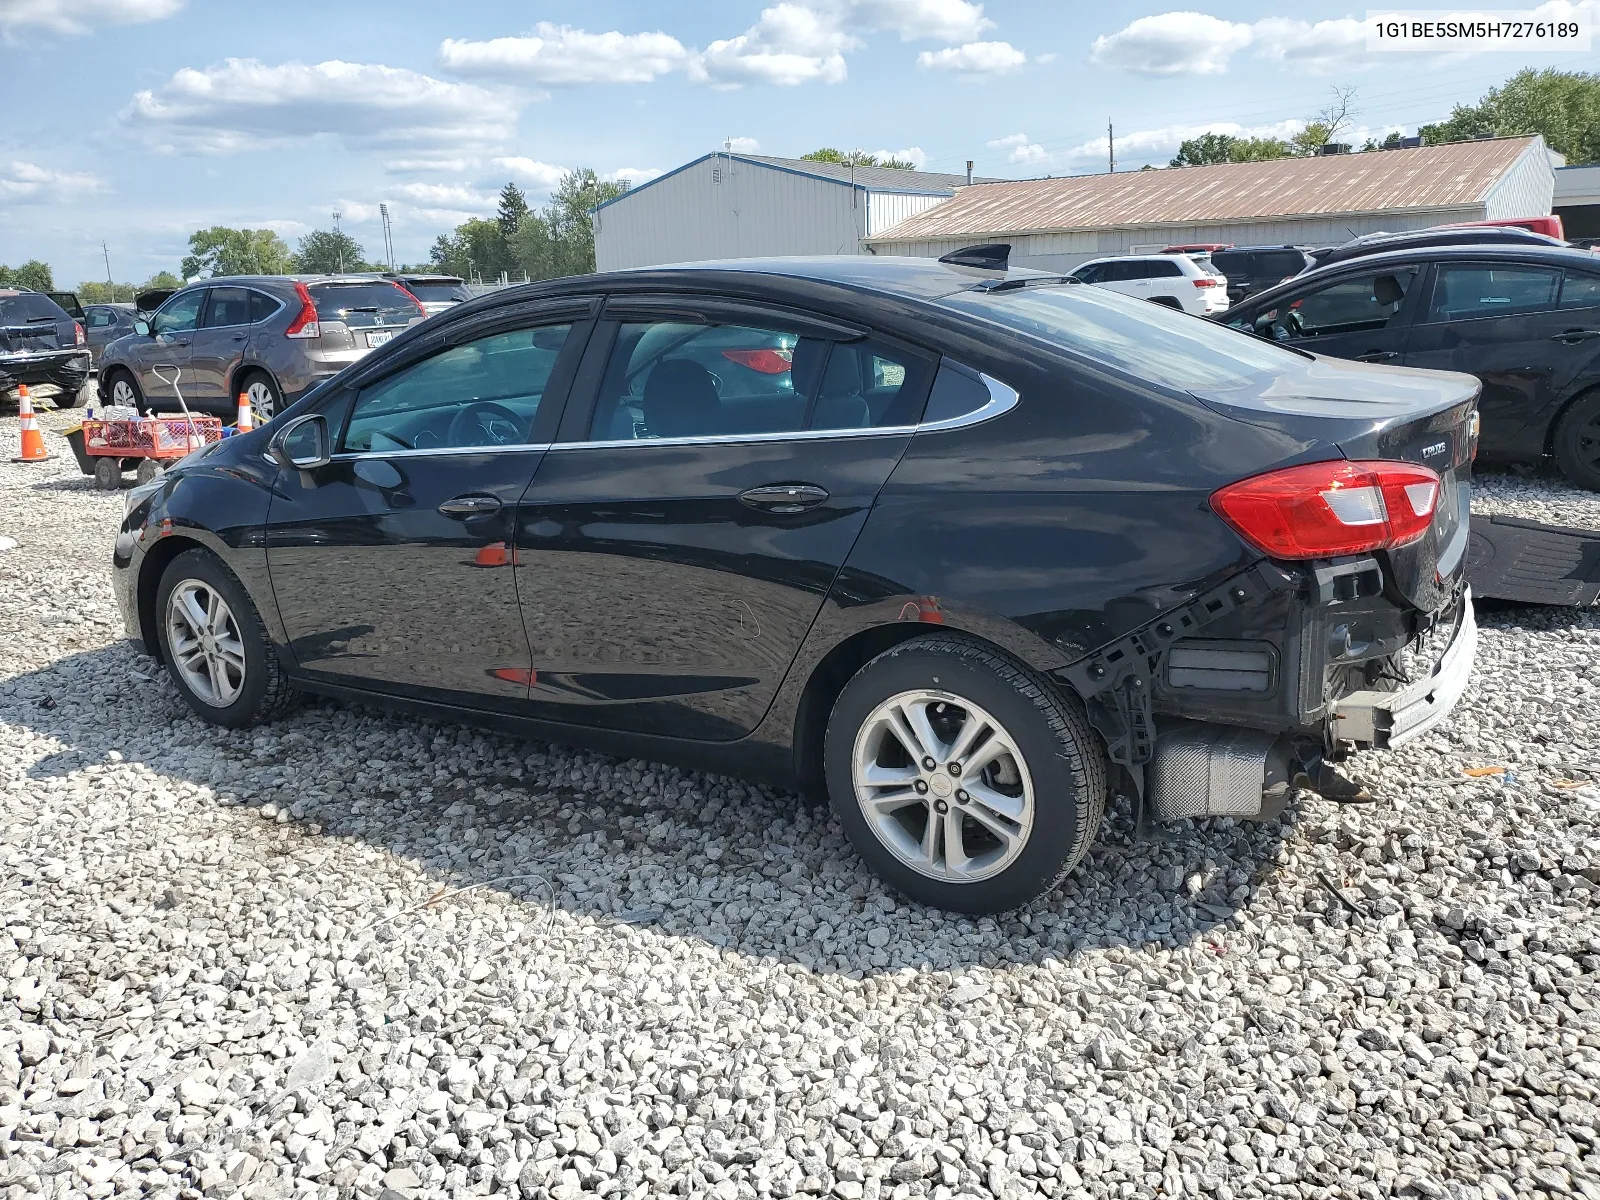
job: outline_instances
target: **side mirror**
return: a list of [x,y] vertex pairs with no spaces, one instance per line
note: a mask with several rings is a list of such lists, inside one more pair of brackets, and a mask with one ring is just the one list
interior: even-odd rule
[[137,318],[134,322],[134,327],[135,331],[138,335],[147,337],[151,335],[151,326],[148,320],[141,318]]
[[275,432],[269,442],[268,453],[279,465],[292,470],[308,470],[327,465],[331,460],[327,419],[321,414],[308,414],[290,421]]

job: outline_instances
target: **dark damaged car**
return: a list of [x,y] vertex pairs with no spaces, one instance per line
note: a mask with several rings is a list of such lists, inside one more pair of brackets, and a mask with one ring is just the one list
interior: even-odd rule
[[90,371],[90,354],[86,347],[83,327],[51,296],[25,289],[0,288],[0,396],[23,384],[39,389],[39,399],[52,395],[57,405],[72,406]]
[[214,445],[130,496],[113,567],[129,635],[161,659],[196,713],[228,728],[270,720],[303,691],[365,700],[826,793],[861,858],[908,896],[951,909],[987,913],[1024,904],[1055,886],[1093,842],[1109,788],[1140,796],[1144,820],[1275,815],[1292,783],[1340,789],[1336,761],[1419,737],[1446,716],[1466,686],[1477,634],[1463,573],[1478,382],[1470,377],[1327,360],[1053,275],[962,269],[927,260],[846,257],[716,263],[550,281],[482,296],[413,328],[292,406],[267,428]]

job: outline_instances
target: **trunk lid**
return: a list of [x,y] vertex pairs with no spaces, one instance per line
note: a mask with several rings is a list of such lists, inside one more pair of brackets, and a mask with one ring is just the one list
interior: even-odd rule
[[1424,465],[1441,477],[1441,490],[1429,532],[1417,542],[1381,554],[1388,562],[1390,581],[1407,601],[1425,611],[1434,612],[1452,601],[1464,575],[1470,517],[1471,465],[1480,382],[1474,377],[1458,373],[1380,366],[1319,357],[1308,362],[1305,371],[1281,373],[1257,392],[1195,393],[1197,398],[1224,416],[1277,430],[1306,442],[1308,457],[1319,443],[1351,460],[1382,459]]

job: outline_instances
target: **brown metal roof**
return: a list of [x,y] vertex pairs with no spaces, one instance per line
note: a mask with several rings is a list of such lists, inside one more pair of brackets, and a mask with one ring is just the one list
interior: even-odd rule
[[868,239],[873,243],[1041,231],[1231,221],[1280,217],[1450,207],[1480,201],[1491,186],[1536,139],[1532,136],[1445,144],[1414,149],[985,184],[962,188],[951,198]]

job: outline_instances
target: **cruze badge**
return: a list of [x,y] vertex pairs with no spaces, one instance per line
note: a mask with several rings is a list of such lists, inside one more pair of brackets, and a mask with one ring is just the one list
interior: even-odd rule
[[1439,442],[1424,447],[1422,453],[1424,457],[1432,457],[1447,452],[1449,446],[1448,442]]

